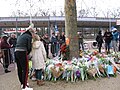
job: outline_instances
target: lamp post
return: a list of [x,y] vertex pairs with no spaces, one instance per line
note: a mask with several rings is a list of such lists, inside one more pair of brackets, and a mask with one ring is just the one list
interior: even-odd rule
[[32,21],[32,8],[34,4],[33,5],[31,0],[28,0],[30,7],[29,5],[30,9],[30,25],[33,24]]
[[32,7],[31,0],[30,1],[30,24],[32,24],[32,15],[31,11]]
[[17,0],[15,5],[16,9],[15,16],[15,20],[16,32],[16,37],[18,37],[18,19],[17,14],[19,10],[18,9],[20,5],[19,6],[19,1]]
[[16,37],[18,37],[18,26],[17,22],[18,20],[17,16],[15,16],[16,18]]
[[109,23],[109,31],[111,31],[111,20],[110,13],[111,11],[109,9],[108,13]]
[[51,34],[50,27],[50,16],[48,16],[48,33],[50,37],[51,35],[50,32]]

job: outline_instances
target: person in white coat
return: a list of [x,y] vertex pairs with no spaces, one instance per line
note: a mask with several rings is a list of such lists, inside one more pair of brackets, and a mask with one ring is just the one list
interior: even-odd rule
[[46,53],[44,46],[42,41],[40,41],[40,37],[36,34],[33,39],[32,53],[32,65],[35,70],[36,74],[37,84],[38,85],[40,86],[44,84],[44,83],[42,79],[42,77],[43,71],[45,67]]

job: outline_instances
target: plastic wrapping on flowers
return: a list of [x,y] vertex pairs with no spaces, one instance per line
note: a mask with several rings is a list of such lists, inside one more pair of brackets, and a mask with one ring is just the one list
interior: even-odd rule
[[[120,58],[118,58],[120,54],[120,53],[112,53],[108,55],[107,55],[103,53],[102,54],[90,51],[85,51],[87,52],[84,52],[82,57],[81,58],[77,58],[73,57],[72,60],[68,61],[70,60],[65,60],[61,61],[59,58],[61,57],[57,57],[53,59],[48,59],[46,62],[46,67],[44,71],[44,79],[47,80],[51,81],[64,80],[68,82],[68,81],[75,82],[79,80],[82,80],[83,81],[88,79],[91,78],[95,80],[97,79],[95,78],[104,77],[108,77],[116,75],[116,71],[119,70],[119,66],[117,62],[119,62]],[[115,62],[114,60],[116,59],[117,61]]]

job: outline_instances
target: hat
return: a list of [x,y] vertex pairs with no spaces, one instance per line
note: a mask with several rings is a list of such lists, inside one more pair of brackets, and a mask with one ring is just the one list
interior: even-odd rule
[[98,34],[102,34],[102,33],[101,29],[98,33]]
[[118,29],[114,28],[113,27],[112,31],[116,31]]

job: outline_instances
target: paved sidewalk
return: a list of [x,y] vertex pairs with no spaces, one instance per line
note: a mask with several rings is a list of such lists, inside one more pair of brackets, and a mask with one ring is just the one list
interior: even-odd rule
[[[13,63],[9,65],[9,69],[11,72],[15,70],[15,63]],[[6,74],[4,71],[4,69],[1,63],[0,64],[0,75]]]
[[[108,78],[98,78],[96,81],[92,80],[87,80],[83,82],[84,81],[78,81],[74,83],[69,82],[67,83],[64,81],[58,81],[55,83],[51,81],[45,81],[45,85],[43,86],[37,86],[35,80],[34,82],[30,80],[29,81],[30,86],[34,88],[34,90],[120,90],[120,75],[116,75],[118,76],[116,78],[112,77]],[[20,84],[17,77],[17,73],[16,70],[13,70],[12,72],[0,75],[0,90],[21,90],[20,88]]]

